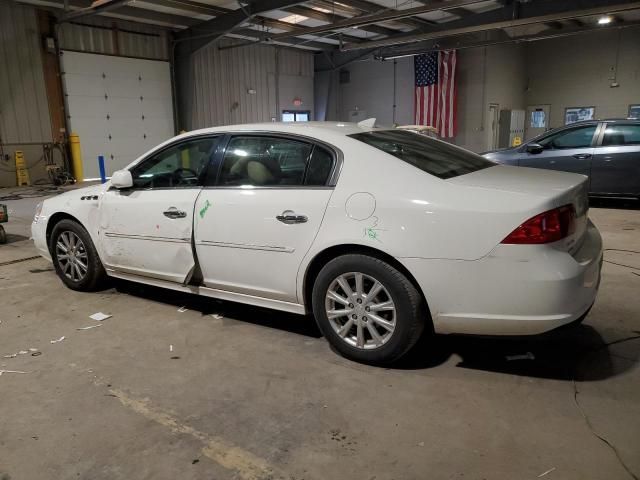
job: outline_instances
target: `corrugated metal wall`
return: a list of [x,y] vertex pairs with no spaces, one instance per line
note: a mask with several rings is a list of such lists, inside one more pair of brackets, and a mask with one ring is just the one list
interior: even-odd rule
[[0,135],[2,143],[26,143],[51,141],[52,137],[40,48],[37,19],[35,9],[10,2],[1,1],[0,6]]
[[[186,85],[181,85],[178,95],[184,95],[191,100],[183,103],[187,111],[181,113],[182,118],[186,119],[189,130],[212,126],[270,121],[274,117],[278,117],[279,108],[277,104],[278,79],[276,74],[301,76],[308,82],[313,82],[314,61],[312,53],[282,48],[277,50],[274,46],[256,45],[220,50],[218,45],[227,46],[235,41],[224,41],[219,44],[210,46],[195,53],[191,58],[192,80]],[[276,59],[278,59],[278,69],[276,69]]]
[[100,17],[91,17],[84,20],[80,23],[64,23],[59,30],[59,40],[60,48],[64,50],[72,50],[84,52],[125,56],[152,59],[169,60],[167,30],[141,24],[135,24],[121,20],[116,21]]

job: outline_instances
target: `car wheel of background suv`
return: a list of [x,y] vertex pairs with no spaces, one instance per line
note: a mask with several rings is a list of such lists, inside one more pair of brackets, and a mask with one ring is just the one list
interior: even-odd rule
[[322,268],[315,281],[312,298],[313,312],[320,329],[332,346],[345,357],[370,364],[388,364],[397,360],[410,350],[420,337],[428,320],[428,314],[421,294],[403,273],[382,260],[362,254],[348,254],[333,259]]

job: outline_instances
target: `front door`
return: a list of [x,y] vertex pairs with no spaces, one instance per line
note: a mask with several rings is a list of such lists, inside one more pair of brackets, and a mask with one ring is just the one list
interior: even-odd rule
[[131,169],[134,184],[133,188],[124,190],[109,189],[102,198],[99,211],[99,240],[105,266],[118,272],[147,276],[178,283],[184,282],[194,267],[194,259],[192,245],[192,233],[195,203],[200,192],[207,167],[217,144],[216,137],[199,137],[173,144],[150,156]]
[[532,105],[527,107],[525,122],[525,142],[540,135],[547,131],[549,128],[549,121],[550,105]]
[[195,244],[205,286],[227,291],[299,304],[296,292],[298,270],[318,231],[333,189],[328,184],[336,159],[334,153],[328,148],[291,137],[243,134],[232,137],[227,145],[217,182],[203,190],[197,201],[195,223]]
[[543,151],[536,153],[528,153],[525,148],[519,161],[519,166],[524,166],[577,173],[589,176],[591,167],[591,158],[594,150],[593,146],[594,138],[597,128],[597,124],[589,124],[561,130],[539,140],[539,144],[543,147]]
[[591,192],[595,193],[636,196],[640,195],[640,124],[628,123],[609,123],[604,130],[600,146],[595,147],[592,163]]

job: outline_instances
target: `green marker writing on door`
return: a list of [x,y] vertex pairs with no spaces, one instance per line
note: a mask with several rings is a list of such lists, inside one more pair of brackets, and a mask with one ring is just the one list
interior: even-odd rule
[[199,214],[201,218],[205,218],[204,217],[208,209],[211,205],[211,203],[207,199],[205,203],[203,207],[203,208],[200,209]]

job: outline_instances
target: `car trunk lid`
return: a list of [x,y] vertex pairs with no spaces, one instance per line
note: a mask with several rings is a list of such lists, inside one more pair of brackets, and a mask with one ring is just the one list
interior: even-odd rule
[[[572,205],[575,211],[575,231],[557,244],[558,247],[573,253],[579,249],[586,231],[588,220],[588,177],[571,173],[521,167],[513,167],[499,165],[447,180],[448,183],[477,188],[512,193],[516,195],[525,195],[533,199],[539,199],[537,207],[539,213],[566,205]],[[523,212],[522,223],[530,218],[531,211]]]

